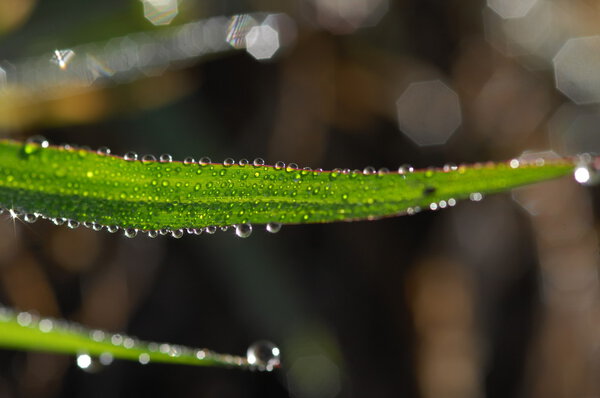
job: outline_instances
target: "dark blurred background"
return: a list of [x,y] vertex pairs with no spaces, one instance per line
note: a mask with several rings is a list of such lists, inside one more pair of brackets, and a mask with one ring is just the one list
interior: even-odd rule
[[[154,341],[165,341],[240,355],[255,340],[270,339],[282,349],[282,367],[272,373],[116,361],[93,374],[80,370],[71,356],[0,351],[0,397],[283,397],[312,398],[353,397],[599,397],[600,383],[597,219],[592,204],[595,191],[565,179],[458,205],[453,209],[373,222],[286,226],[275,236],[257,226],[249,239],[237,239],[231,231],[179,239],[138,237],[134,239],[80,228],[71,230],[42,221],[32,225],[0,219],[0,303]],[[317,168],[397,167],[408,162],[416,167],[513,158],[530,149],[551,156],[600,151],[600,0],[238,0],[107,0],[100,2],[68,0],[0,0],[0,136],[20,140],[39,133],[53,142],[111,148],[114,153],[170,153],[176,158],[209,156],[214,160],[264,157],[269,164],[279,160]]]

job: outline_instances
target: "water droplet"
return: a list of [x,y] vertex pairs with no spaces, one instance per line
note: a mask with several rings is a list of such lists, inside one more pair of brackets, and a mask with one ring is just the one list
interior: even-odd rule
[[208,157],[203,157],[199,160],[199,164],[202,166],[205,166],[211,164],[211,159]]
[[203,229],[201,228],[194,228],[192,231],[193,234],[197,235],[201,235],[203,231]]
[[247,360],[249,364],[255,366],[260,370],[272,371],[276,367],[280,366],[280,350],[276,345],[268,341],[259,341],[250,346],[247,351]]
[[283,161],[277,161],[274,166],[275,170],[280,170],[284,169],[286,165],[285,164]]
[[389,173],[390,170],[389,169],[384,167],[385,168],[380,168],[378,171],[378,175],[382,176],[388,173]]
[[40,135],[36,135],[29,138],[25,141],[24,150],[25,154],[30,155],[39,151],[40,149],[49,147],[49,141],[44,137]]
[[363,174],[368,175],[377,173],[374,167],[368,166],[363,169]]
[[70,219],[68,220],[67,221],[67,227],[71,229],[75,229],[79,227],[80,223],[77,221]]
[[235,160],[231,158],[226,158],[223,162],[223,166],[225,167],[229,167],[235,164]]
[[134,228],[125,228],[123,232],[124,236],[128,238],[133,238],[137,236],[137,234],[138,230]]
[[134,161],[138,159],[138,154],[132,151],[131,151],[129,152],[128,152],[123,156],[124,160],[129,161]]
[[429,207],[430,207],[430,209],[434,211],[438,209],[438,205],[435,203],[431,203]]
[[101,231],[103,227],[101,224],[94,222],[93,221],[91,229],[92,228],[95,231]]
[[458,166],[457,165],[452,163],[448,163],[443,166],[443,171],[446,172],[454,171],[458,170]]
[[286,171],[288,172],[292,172],[300,168],[298,166],[296,163],[291,163],[286,167]]
[[155,162],[157,160],[155,156],[151,154],[146,154],[142,156],[141,161],[145,163],[151,162]]
[[164,228],[159,230],[159,234],[162,236],[165,236],[169,234],[170,232],[170,230],[166,228]]
[[264,166],[265,162],[264,159],[260,158],[257,158],[253,160],[253,166],[255,167],[259,167]]
[[171,155],[169,154],[161,154],[159,157],[160,162],[170,163],[173,160]]
[[249,237],[252,233],[252,225],[250,224],[244,223],[246,224],[240,224],[235,226],[235,232],[237,236],[241,238],[245,238]]
[[415,170],[414,169],[411,165],[405,164],[403,165],[401,165],[398,169],[398,173],[401,174],[406,174],[411,173]]
[[271,223],[266,224],[266,230],[271,233],[278,233],[281,229],[282,225],[279,223],[273,222],[269,222]]
[[219,229],[223,232],[225,232],[229,230],[229,226],[221,226]]
[[58,226],[58,225],[62,225],[67,221],[66,218],[54,218],[50,220],[53,222],[51,223],[53,223]]
[[171,235],[172,237],[177,239],[181,238],[184,234],[184,230],[182,229],[176,229],[171,231]]
[[111,233],[116,233],[119,229],[119,227],[115,225],[110,225],[106,227],[108,232]]
[[145,365],[149,363],[150,362],[150,358],[149,354],[145,353],[141,353],[138,358],[139,363],[143,365]]
[[76,359],[76,363],[79,368],[88,373],[95,373],[99,371],[103,368],[103,364],[97,359],[92,357],[86,353],[82,353],[77,355]]
[[239,166],[242,166],[243,167],[249,164],[249,161],[246,159],[240,159],[238,162]]
[[156,238],[158,235],[158,231],[154,230],[150,230],[146,232],[147,236],[150,238]]
[[102,155],[106,156],[111,154],[111,152],[110,148],[106,147],[99,147],[96,152],[98,155]]
[[481,201],[483,199],[483,195],[481,193],[477,192],[473,193],[471,193],[469,197],[471,201]]
[[195,159],[192,157],[186,157],[183,161],[183,163],[187,165],[195,163]]
[[38,215],[30,213],[26,213],[23,217],[23,220],[28,223],[33,223],[37,221],[38,219]]
[[217,227],[215,226],[209,226],[205,227],[205,232],[209,234],[213,234],[217,231]]
[[520,161],[517,159],[511,159],[509,163],[510,167],[514,169],[519,167],[520,165]]

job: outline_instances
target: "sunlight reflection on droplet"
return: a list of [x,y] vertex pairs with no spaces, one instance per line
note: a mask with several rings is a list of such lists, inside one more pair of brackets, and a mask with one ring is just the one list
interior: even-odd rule
[[53,54],[52,59],[51,57],[51,62],[59,66],[60,70],[65,70],[72,59],[75,55],[74,51],[70,49],[66,49],[62,50],[56,49]]

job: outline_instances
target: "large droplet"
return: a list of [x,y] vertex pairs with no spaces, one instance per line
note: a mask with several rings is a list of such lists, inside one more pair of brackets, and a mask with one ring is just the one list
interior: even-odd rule
[[271,233],[278,233],[281,229],[282,225],[279,223],[273,222],[269,222],[271,223],[266,224],[266,230]]
[[237,236],[241,238],[245,238],[249,237],[252,233],[252,225],[250,224],[244,223],[246,224],[239,224],[235,226],[235,232]]
[[260,158],[257,158],[253,160],[253,166],[255,167],[259,167],[264,166],[265,162],[264,159]]
[[31,213],[27,213],[23,216],[23,220],[28,223],[33,223],[37,221],[38,219],[38,215]]
[[133,238],[137,236],[138,230],[134,228],[125,228],[123,234],[124,232],[124,236],[128,238]]
[[211,163],[211,159],[208,157],[202,157],[199,161],[199,165],[204,166],[209,165]]
[[146,154],[142,156],[141,161],[144,163],[154,162],[156,161],[156,157],[154,155],[150,154]]
[[138,156],[136,152],[130,151],[125,154],[123,158],[127,161],[134,161],[138,159]]
[[184,230],[182,229],[176,229],[171,231],[171,235],[172,237],[177,239],[181,238],[184,234]]
[[168,163],[172,162],[172,156],[169,154],[161,154],[159,158],[160,162],[164,162]]
[[24,146],[24,150],[25,154],[30,155],[38,152],[40,149],[49,147],[49,141],[44,137],[40,135],[36,135],[31,137],[27,139]]
[[255,366],[260,370],[272,371],[276,367],[280,366],[280,350],[276,345],[268,341],[259,341],[250,346],[247,351],[247,358],[248,364]]
[[575,180],[579,183],[583,185],[593,185],[598,182],[599,178],[598,173],[594,165],[594,159],[591,155],[587,154],[583,154],[578,157],[577,165],[574,171],[573,175]]

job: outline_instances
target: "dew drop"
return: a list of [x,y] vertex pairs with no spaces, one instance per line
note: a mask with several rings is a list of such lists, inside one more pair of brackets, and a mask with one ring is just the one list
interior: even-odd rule
[[110,148],[106,147],[99,147],[96,152],[98,155],[102,155],[106,156],[111,154],[111,152]]
[[411,173],[415,170],[414,169],[411,165],[405,164],[403,165],[401,165],[398,169],[398,173],[403,175],[406,174]]
[[137,160],[138,156],[136,152],[130,151],[125,154],[123,158],[127,161],[133,161]]
[[53,221],[51,222],[58,226],[59,225],[63,225],[67,220],[64,218],[54,218],[50,220]]
[[382,176],[388,173],[389,173],[390,170],[389,169],[384,167],[385,168],[380,168],[377,172],[379,176]]
[[203,229],[201,228],[194,228],[192,231],[193,234],[196,235],[201,235],[203,231]]
[[458,170],[458,166],[457,165],[452,163],[448,163],[443,166],[443,171],[446,172],[454,171]]
[[92,357],[86,353],[82,353],[77,355],[76,359],[76,363],[79,368],[84,371],[88,373],[95,373],[101,370],[103,367],[102,363],[97,359]]
[[217,229],[217,227],[215,226],[208,226],[206,227],[205,228],[205,232],[209,234],[213,234],[216,233]]
[[211,163],[211,159],[208,157],[203,157],[199,160],[199,164],[202,166],[205,166],[210,164]]
[[149,363],[150,362],[150,358],[149,354],[145,353],[141,353],[138,358],[139,363],[143,365],[145,365]]
[[226,158],[223,162],[223,166],[225,167],[229,167],[235,164],[235,160],[231,158]]
[[169,154],[161,154],[159,157],[160,162],[170,163],[173,160],[171,155]]
[[278,233],[281,229],[282,225],[279,223],[273,222],[271,222],[266,224],[266,230],[270,233]]
[[520,165],[520,161],[517,159],[511,159],[509,163],[510,167],[514,169],[518,168]]
[[253,160],[253,166],[255,167],[259,167],[264,166],[265,162],[264,159],[260,158],[257,158]]
[[23,216],[23,220],[28,223],[35,223],[38,219],[38,215],[31,213],[27,213]]
[[363,174],[368,175],[377,173],[374,167],[368,166],[363,169]]
[[93,222],[91,227],[94,231],[98,231],[102,230],[103,226],[101,224],[94,222]]
[[252,225],[250,224],[244,223],[246,224],[239,224],[235,226],[235,232],[237,236],[241,238],[245,238],[249,237],[252,233]]
[[106,227],[108,232],[111,233],[116,233],[119,229],[119,227],[115,225],[110,225]]
[[40,135],[36,135],[29,138],[25,141],[24,150],[25,154],[30,155],[39,151],[40,149],[49,147],[49,141],[44,137]]
[[154,230],[150,230],[146,232],[147,236],[150,238],[156,238],[158,235],[158,231]]
[[285,164],[283,161],[279,161],[275,163],[274,168],[276,170],[280,170],[284,169],[286,165]]
[[229,226],[221,226],[219,229],[223,232],[225,232],[229,230]]
[[79,227],[80,223],[77,221],[70,219],[68,220],[67,221],[67,227],[71,229],[75,229]]
[[186,157],[183,161],[184,164],[188,165],[193,164],[195,163],[195,159],[192,157]]
[[142,156],[141,161],[145,163],[154,162],[157,160],[155,156],[151,154],[146,154]]
[[471,193],[469,197],[471,201],[477,201],[477,202],[482,200],[483,199],[483,195],[482,194],[478,192],[473,192],[475,193]]
[[249,164],[249,161],[246,159],[240,159],[238,162],[239,166],[242,166],[243,167]]
[[170,232],[170,230],[166,228],[164,228],[159,230],[159,234],[162,236],[165,236],[169,234]]
[[177,239],[181,238],[184,234],[184,230],[182,229],[176,229],[171,231],[171,235],[172,237]]
[[252,344],[247,351],[247,358],[248,364],[255,366],[260,370],[272,371],[276,367],[280,366],[280,350],[276,345],[268,341],[260,341]]
[[125,228],[123,232],[124,236],[128,238],[133,238],[137,236],[137,234],[138,230],[134,228]]
[[288,172],[292,172],[300,168],[298,166],[296,163],[291,163],[286,167],[286,171]]

